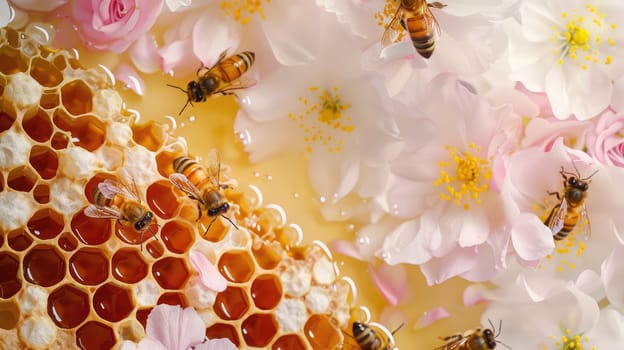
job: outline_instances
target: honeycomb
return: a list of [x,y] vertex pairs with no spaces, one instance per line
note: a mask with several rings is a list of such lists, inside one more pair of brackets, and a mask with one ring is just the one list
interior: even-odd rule
[[[223,163],[221,181],[229,185],[225,195],[232,205],[228,214],[239,228],[219,218],[204,235],[211,219],[206,214],[198,221],[197,204],[168,181],[174,158],[189,155],[184,140],[171,135],[164,126],[154,122],[136,123],[103,71],[82,68],[71,53],[38,45],[33,39],[10,28],[0,29],[0,213],[0,349],[60,349],[106,349],[118,347],[123,340],[138,341],[144,337],[147,316],[154,306],[161,303],[194,307],[207,325],[206,336],[210,338],[228,338],[240,348],[294,349],[334,349],[349,341],[350,324],[358,319],[353,302],[355,291],[347,278],[341,276],[324,244],[296,245],[296,229],[285,222],[278,210],[261,205],[258,195],[227,177],[227,166]],[[157,222],[156,237],[142,234],[116,220],[86,216],[84,211],[94,200],[92,191],[107,179],[134,182],[146,207],[154,214]],[[190,250],[200,251],[213,263],[228,282],[225,291],[215,292],[203,286],[189,260]]]

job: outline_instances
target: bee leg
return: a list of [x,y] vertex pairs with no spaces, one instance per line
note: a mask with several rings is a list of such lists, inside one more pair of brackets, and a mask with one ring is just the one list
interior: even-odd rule
[[403,29],[407,31],[408,29],[407,30],[407,25],[404,19],[402,19],[401,18],[400,23]]
[[202,216],[202,210],[201,210],[199,201],[198,201],[197,205],[198,215],[198,219],[197,217],[196,222],[200,220]]
[[452,335],[443,337],[441,335],[439,338],[444,341],[448,342],[452,341],[454,342],[459,340],[463,338],[462,334],[457,333]]
[[432,7],[437,9],[441,9],[447,6],[447,5],[437,1],[435,2],[426,4],[430,7]]
[[556,196],[559,201],[560,199],[560,193],[558,192],[553,192],[547,191],[547,194]]

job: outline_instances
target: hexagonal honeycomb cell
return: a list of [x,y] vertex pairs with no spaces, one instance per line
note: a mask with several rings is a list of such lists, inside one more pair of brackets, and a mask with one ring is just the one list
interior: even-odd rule
[[[169,134],[166,127],[155,122],[137,123],[127,119],[128,113],[104,72],[84,69],[69,51],[49,49],[13,29],[3,27],[0,31],[0,90],[3,107],[0,113],[0,138],[16,144],[10,164],[0,164],[0,203],[10,202],[18,209],[0,208],[0,272],[0,348],[42,348],[19,334],[19,326],[33,321],[55,334],[43,348],[73,348],[90,349],[114,348],[125,340],[138,341],[143,337],[149,312],[158,304],[193,306],[206,321],[206,336],[210,338],[228,338],[240,348],[260,348],[278,350],[323,349],[339,347],[350,325],[354,290],[333,271],[325,248],[318,246],[295,247],[288,227],[276,209],[265,207],[241,185],[222,190],[231,207],[227,220],[198,215],[196,201],[175,187],[169,179],[175,158],[189,155],[185,142]],[[136,197],[134,207],[150,213],[155,221],[146,229],[135,229],[138,219],[125,223],[129,198],[123,196],[105,201],[109,215],[94,214],[95,191],[112,180],[126,182]],[[227,288],[221,292],[202,289],[199,276],[189,257],[192,251],[202,253],[227,280]],[[312,311],[305,302],[319,295],[336,308]],[[220,182],[237,183],[223,171]],[[293,306],[301,310],[295,316]]]

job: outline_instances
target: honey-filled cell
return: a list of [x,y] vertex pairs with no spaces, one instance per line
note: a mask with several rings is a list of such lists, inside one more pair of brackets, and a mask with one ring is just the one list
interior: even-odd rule
[[114,175],[107,173],[97,173],[93,176],[92,176],[84,187],[84,193],[86,198],[89,203],[94,203],[94,199],[93,197],[94,191],[98,185],[108,179],[116,180],[116,177]]
[[38,179],[38,175],[36,173],[31,167],[27,166],[21,166],[11,170],[8,174],[7,179],[7,186],[16,191],[29,192],[34,186]]
[[278,338],[273,344],[271,350],[306,350],[306,346],[298,335],[294,334],[287,334]]
[[263,241],[258,244],[252,245],[252,252],[254,256],[256,261],[261,268],[268,270],[272,270],[280,263],[283,249],[277,242],[271,242]]
[[244,320],[241,326],[241,331],[246,344],[253,347],[265,347],[269,344],[276,334],[278,330],[278,325],[276,320],[272,314],[254,314]]
[[246,292],[240,288],[232,286],[228,286],[224,291],[218,293],[215,300],[213,308],[217,316],[224,320],[238,320],[249,310],[249,303],[247,299]]
[[65,84],[61,88],[61,98],[62,104],[68,112],[76,116],[92,112],[92,92],[88,86],[81,80],[74,80]]
[[50,144],[51,145],[53,149],[59,150],[64,149],[68,146],[70,139],[68,135],[64,132],[56,132],[52,137]]
[[170,174],[174,173],[173,160],[182,155],[178,152],[160,151],[155,157],[158,171],[160,175],[167,178]]
[[16,119],[17,118],[13,115],[8,114],[5,110],[0,110],[0,133],[10,129]]
[[229,231],[231,224],[220,217],[212,218],[208,216],[204,213],[198,221],[198,227],[203,238],[209,241],[214,242],[219,242],[224,239]]
[[171,219],[175,214],[179,205],[177,196],[173,190],[173,186],[170,181],[161,180],[154,183],[149,186],[146,192],[146,197],[149,207],[153,213],[164,219]]
[[42,95],[39,103],[41,108],[48,110],[52,109],[58,106],[60,102],[58,93],[53,92],[44,92]]
[[238,347],[240,346],[240,342],[238,334],[234,326],[227,324],[217,323],[212,325],[206,329],[206,336],[210,339],[228,338],[233,343]]
[[142,328],[146,328],[146,325],[147,319],[153,308],[146,308],[144,309],[138,309],[135,314],[135,317],[139,323],[144,327]]
[[42,178],[47,180],[52,178],[56,175],[58,168],[59,163],[57,154],[51,149],[45,146],[34,145],[31,149],[29,161],[32,166]]
[[69,271],[74,280],[83,285],[97,285],[103,282],[108,278],[109,264],[108,258],[104,255],[100,249],[95,248],[85,247],[73,253],[69,260]]
[[0,251],[0,271],[3,271],[0,274],[0,298],[6,299],[10,298],[18,292],[21,288],[22,284],[21,280],[18,276],[19,264],[19,259],[17,255],[6,251]]
[[90,312],[90,308],[88,294],[82,290],[68,284],[61,286],[48,295],[47,306],[48,314],[52,320],[58,327],[67,329],[74,328],[82,323],[86,318]]
[[0,71],[6,75],[14,74],[20,72],[26,72],[28,68],[28,61],[21,53],[19,49],[5,45],[0,48]]
[[0,301],[0,329],[10,330],[15,328],[20,318],[20,310],[16,301],[12,300],[13,301]]
[[115,235],[121,240],[126,243],[134,245],[142,245],[144,246],[149,239],[155,238],[158,233],[158,225],[154,224],[147,227],[142,231],[138,231],[134,229],[134,227],[126,225],[127,226],[122,225],[119,221],[116,221],[114,228]]
[[29,233],[20,228],[9,232],[7,235],[7,242],[10,248],[16,251],[23,251],[27,249],[32,244],[33,240]]
[[186,264],[184,260],[176,257],[165,257],[153,263],[152,268],[152,273],[155,279],[160,286],[165,289],[181,289],[187,281],[190,275]]
[[270,310],[276,307],[280,301],[282,296],[282,288],[281,283],[278,277],[272,274],[264,274],[255,278],[251,286],[250,294],[257,308],[264,310]]
[[151,241],[145,245],[147,251],[153,258],[157,259],[161,257],[164,253],[165,249],[163,245],[158,241]]
[[304,327],[304,333],[310,345],[315,349],[335,349],[342,340],[341,337],[340,332],[331,322],[327,316],[315,314],[308,319]]
[[75,145],[79,146],[91,152],[95,151],[97,149],[104,143],[106,134],[106,127],[102,121],[94,116],[89,115],[77,117],[72,117],[68,115],[60,109],[57,109],[54,114],[53,120],[55,125],[61,129],[70,133]]
[[160,125],[154,121],[149,121],[145,123],[138,123],[131,126],[133,133],[133,138],[136,143],[141,145],[151,151],[154,152],[161,148],[164,142],[166,135],[164,128]]
[[58,70],[63,71],[67,66],[67,62],[65,56],[59,54],[55,57],[54,58],[53,63]]
[[143,259],[139,251],[133,248],[123,248],[116,251],[111,260],[112,274],[114,278],[121,282],[132,284],[137,283],[147,276],[148,270],[148,266]]
[[50,200],[50,189],[48,185],[46,184],[39,184],[34,187],[33,192],[33,197],[37,202],[41,204],[45,204],[49,202]]
[[65,225],[64,219],[63,215],[50,208],[44,208],[39,210],[31,217],[27,223],[27,226],[31,234],[39,238],[44,240],[56,238],[62,231]]
[[252,258],[247,251],[241,250],[234,250],[223,253],[220,258],[217,265],[219,270],[224,277],[230,281],[240,283],[248,282],[255,270],[255,266]]
[[51,118],[45,111],[41,109],[37,109],[35,113],[28,113],[23,117],[22,122],[22,126],[24,130],[32,140],[39,142],[44,142],[48,141],[51,137],[54,130],[52,125]]
[[108,283],[99,287],[95,292],[93,296],[93,308],[95,311],[101,318],[110,322],[117,322],[125,318],[133,311],[134,307],[131,291],[125,288],[123,288],[113,283]]
[[108,241],[111,235],[111,223],[112,219],[100,218],[92,218],[85,215],[83,209],[74,215],[70,224],[72,231],[77,238],[84,243],[90,245],[98,245]]
[[176,220],[167,223],[162,227],[160,235],[163,243],[170,252],[182,254],[188,251],[194,242],[195,231],[192,226]]
[[76,331],[76,345],[83,350],[89,350],[112,349],[117,342],[115,332],[108,326],[102,323],[95,321],[88,321]]
[[46,287],[52,286],[58,283],[65,277],[66,271],[66,264],[64,258],[55,246],[41,244],[33,247],[27,252],[23,259],[22,264],[24,279],[31,283]]
[[60,248],[65,251],[70,252],[76,249],[78,245],[78,242],[74,235],[68,232],[63,232],[59,237],[57,243]]
[[60,84],[63,80],[63,75],[61,71],[55,66],[51,63],[39,57],[34,57],[31,62],[30,75],[36,80],[44,87],[54,87]]
[[185,309],[188,305],[186,298],[183,293],[168,292],[167,293],[163,293],[158,299],[157,304],[178,305]]

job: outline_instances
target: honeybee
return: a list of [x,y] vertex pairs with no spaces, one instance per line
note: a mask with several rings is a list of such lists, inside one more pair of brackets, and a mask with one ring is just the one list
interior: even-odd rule
[[384,32],[382,39],[382,47],[386,47],[392,43],[399,33],[400,29],[399,25],[409,33],[412,42],[417,52],[424,58],[430,58],[435,48],[435,44],[434,31],[440,33],[439,25],[435,17],[431,12],[430,7],[440,9],[447,6],[439,2],[427,3],[427,0],[398,0],[398,8],[393,18]]
[[199,214],[197,221],[200,219],[204,210],[206,211],[208,216],[212,218],[204,234],[208,232],[211,226],[220,215],[227,220],[237,229],[239,229],[231,219],[224,215],[229,210],[230,205],[224,196],[221,191],[228,187],[219,183],[220,166],[220,162],[217,163],[216,175],[203,166],[190,158],[185,156],[177,157],[173,162],[173,166],[175,173],[169,176],[170,181],[178,188],[184,192],[192,199],[197,201],[197,206]]
[[548,192],[548,194],[556,196],[560,202],[553,207],[545,221],[544,224],[550,228],[555,240],[561,240],[568,236],[575,227],[579,221],[583,224],[580,227],[580,233],[587,239],[591,234],[591,228],[588,213],[585,206],[590,180],[597,172],[597,170],[589,176],[585,178],[581,178],[580,174],[573,161],[576,174],[566,172],[562,166],[560,172],[563,178],[564,189],[560,192]]
[[[352,325],[352,329],[353,337],[361,350],[391,350],[395,348],[395,345],[387,333],[380,330],[376,331],[373,327],[364,323],[355,321]],[[398,331],[403,325],[402,323],[398,328],[394,330],[391,334],[392,335]]]
[[84,214],[90,217],[96,218],[117,219],[122,226],[131,228],[140,233],[141,251],[143,242],[143,235],[145,231],[149,231],[155,239],[158,239],[151,227],[157,224],[153,213],[149,210],[141,203],[137,187],[133,181],[132,189],[120,182],[110,179],[106,179],[95,187],[92,194],[95,204],[91,204],[84,210]]
[[207,98],[215,94],[230,95],[235,95],[234,90],[243,89],[251,86],[255,84],[255,80],[251,79],[247,80],[241,80],[242,75],[250,69],[255,59],[255,54],[249,50],[232,56],[225,59],[227,51],[223,51],[216,62],[211,68],[206,67],[202,64],[196,73],[198,79],[190,81],[187,85],[187,91],[180,87],[168,84],[168,86],[179,89],[187,94],[187,101],[179,113],[180,116],[189,103],[206,101]]
[[440,337],[441,340],[446,341],[446,344],[436,348],[433,350],[487,350],[496,348],[497,344],[501,344],[511,350],[509,346],[495,339],[500,335],[502,323],[502,320],[499,324],[499,328],[498,333],[495,334],[495,329],[491,322],[490,323],[491,328],[477,328],[465,331],[464,333],[459,333],[444,337]]

